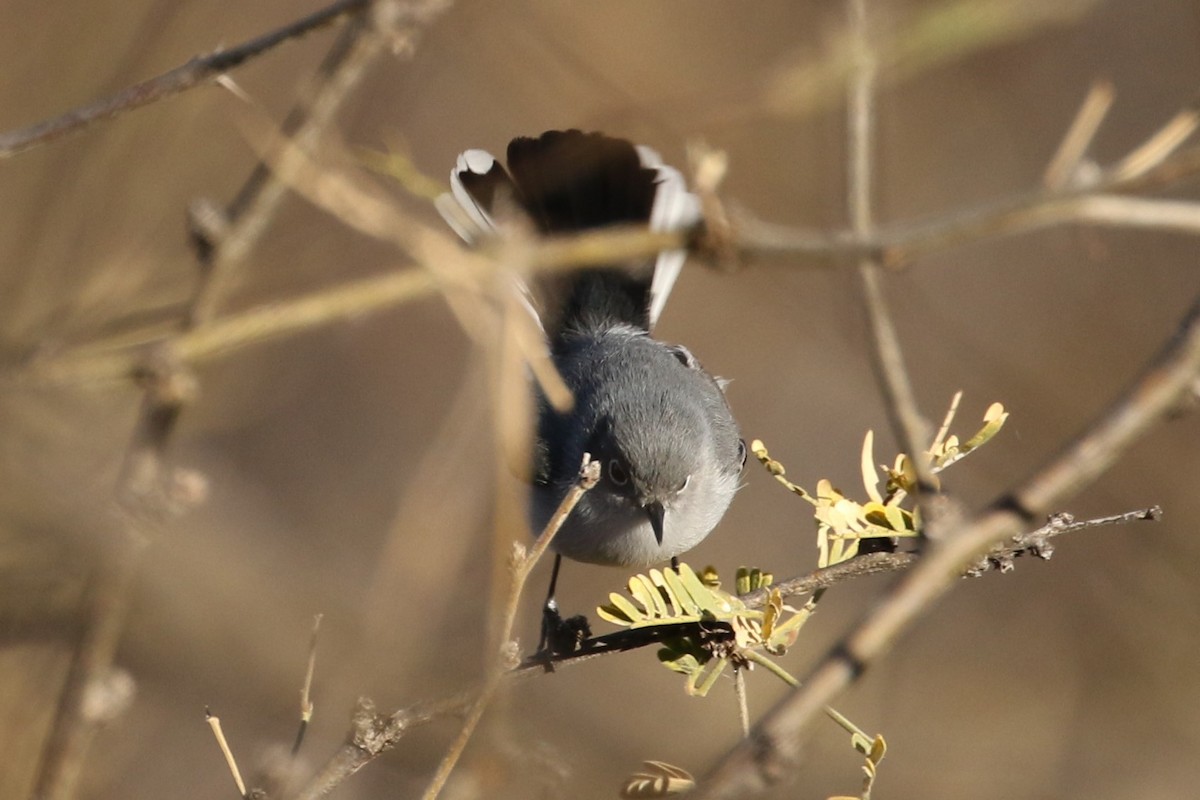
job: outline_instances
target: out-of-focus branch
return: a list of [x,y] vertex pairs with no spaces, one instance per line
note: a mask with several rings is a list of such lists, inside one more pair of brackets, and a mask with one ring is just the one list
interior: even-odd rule
[[584,493],[594,487],[599,478],[599,464],[585,456],[576,484],[566,495],[538,538],[529,549],[516,544],[510,564],[510,583],[496,638],[498,645],[488,665],[488,674],[478,688],[440,700],[398,710],[387,716],[377,714],[369,700],[360,700],[347,742],[297,795],[297,800],[312,800],[324,796],[348,777],[391,748],[412,728],[445,716],[460,715],[464,717],[463,726],[441,762],[423,796],[429,800],[438,796],[488,706],[504,680],[515,674],[512,665],[517,655],[511,636],[520,596],[534,566],[547,549],[565,520]]
[[360,699],[353,715],[350,734],[345,742],[314,777],[294,795],[294,800],[318,800],[325,797],[344,781],[378,756],[391,749],[411,730],[437,719],[464,714],[471,706],[474,693],[463,693],[446,699],[429,703],[422,703],[385,715],[379,714],[370,700]]
[[[944,0],[916,5],[910,12],[898,11],[896,6],[888,7],[893,16],[875,25],[878,32],[886,22],[888,35],[876,49],[882,79],[893,85],[996,46],[1016,42],[1055,27],[1073,25],[1098,5],[1097,0],[1061,0],[1052,4],[1032,0]],[[816,58],[806,57],[803,63],[781,69],[759,95],[753,95],[744,103],[731,109],[717,107],[716,112],[725,123],[748,114],[759,120],[765,111],[785,118],[825,110],[841,101],[846,83],[855,70],[854,32],[844,37],[830,37],[829,46]]]
[[1021,528],[1096,479],[1150,427],[1175,410],[1180,399],[1187,395],[1200,373],[1200,302],[1197,298],[1176,335],[1132,386],[1093,424],[1044,467],[939,542],[933,543],[888,595],[829,652],[801,684],[763,718],[750,735],[724,757],[700,785],[699,798],[731,798],[762,790],[781,776],[795,760],[804,735],[826,705],[849,686],[950,589],[960,575],[997,544],[1017,534]]
[[1145,199],[1136,214],[1116,214],[1109,208],[1099,212],[1090,203],[1101,196],[1142,194],[1178,184],[1200,173],[1200,146],[1179,151],[1143,173],[1134,176],[1118,175],[1109,170],[1085,185],[1071,184],[1024,193],[966,210],[940,215],[927,220],[879,226],[873,236],[862,238],[849,231],[825,232],[799,229],[758,220],[745,213],[733,214],[739,254],[748,259],[785,255],[816,259],[819,265],[846,262],[876,252],[888,268],[899,268],[919,257],[983,239],[1031,232],[1065,224],[1086,223],[1200,232],[1194,216],[1180,215],[1184,208],[1192,214],[1200,213],[1200,203]]
[[12,156],[75,132],[92,123],[110,118],[213,81],[221,75],[266,53],[281,44],[336,22],[369,6],[372,0],[340,0],[321,10],[235,46],[192,58],[185,63],[151,79],[130,86],[104,98],[27,127],[0,133],[0,159]]
[[1114,89],[1111,81],[1103,80],[1093,84],[1044,174],[1043,185],[1051,189],[1063,187],[1074,179],[1095,136],[1107,115],[1114,99]]
[[600,465],[585,452],[576,482],[566,494],[541,533],[530,548],[514,542],[511,559],[508,591],[496,641],[497,645],[482,687],[468,710],[461,729],[444,756],[422,796],[424,800],[436,800],[465,749],[479,722],[518,657],[517,648],[511,637],[521,595],[533,568],[548,548],[567,518],[584,494],[594,488],[600,477]]
[[[311,149],[317,144],[348,97],[381,55],[395,49],[411,48],[417,32],[443,12],[451,0],[376,0],[359,6],[363,13],[355,15],[324,58],[309,88],[285,118],[281,132],[299,148]],[[210,320],[215,314],[235,272],[271,222],[289,187],[265,161],[258,163],[224,214],[193,213],[192,231],[203,273],[193,298],[187,323],[189,328]]]
[[[195,366],[254,344],[362,316],[430,296],[440,288],[432,272],[420,269],[397,269],[376,277],[362,279],[221,317],[190,330],[172,336],[149,347],[111,347],[102,342],[82,346],[48,358],[36,360],[1,380],[10,385],[118,381],[134,377],[151,349],[167,349],[179,363]],[[586,265],[611,263],[615,255],[622,259],[682,245],[686,234],[652,232],[634,225],[582,235],[552,239],[533,245],[529,256],[532,270],[547,271],[568,269]],[[471,282],[485,278],[473,270],[469,276]],[[454,251],[455,262],[462,263],[462,252]]]
[[[1200,174],[1200,147],[1165,153],[1157,147],[1158,160],[1135,173],[1107,170],[1083,186],[1076,180],[924,221],[877,226],[867,233],[806,231],[734,214],[732,233],[723,240],[730,251],[749,261],[781,256],[804,258],[809,265],[830,266],[876,256],[885,267],[898,267],[921,255],[996,236],[1024,233],[1063,224],[1095,224],[1200,233],[1200,203],[1130,196],[1172,186]],[[267,339],[317,327],[426,296],[439,288],[429,272],[395,273],[340,286],[203,323],[147,347],[94,342],[11,369],[1,380],[6,383],[85,382],[131,378],[152,352],[166,350],[182,365],[191,365]],[[533,242],[527,255],[531,271],[540,271],[623,261],[697,243],[696,232],[654,232],[628,227]],[[1180,129],[1179,120],[1171,120],[1162,131]],[[1161,141],[1167,135],[1159,131],[1149,141]],[[414,256],[432,254],[409,248]]]
[[[935,487],[931,464],[920,456],[929,446],[928,425],[919,412],[893,320],[882,287],[882,266],[877,254],[862,256],[858,266],[862,298],[871,330],[872,358],[877,383],[884,399],[892,429],[904,452],[915,454],[910,462],[916,474],[917,500],[927,525],[934,521],[929,513],[928,496]],[[873,231],[872,196],[875,113],[874,93],[878,72],[878,63],[870,37],[865,0],[851,0],[847,3],[853,68],[848,86],[847,121],[847,202],[851,228],[856,237],[867,238]]]
[[[192,378],[169,341],[137,354],[138,360],[128,364],[124,374],[138,379],[144,388],[141,409],[125,452],[114,496],[121,528],[112,542],[102,542],[88,597],[86,626],[76,649],[40,765],[35,794],[41,800],[67,800],[73,796],[94,734],[100,722],[87,700],[113,674],[113,662],[145,547],[169,518],[200,498],[186,489],[202,479],[166,466],[166,452],[181,411],[192,393]],[[290,117],[296,137],[315,138],[328,124],[347,93],[358,82],[367,63],[393,43],[400,21],[445,4],[440,0],[411,5],[392,0],[340,4],[258,39],[175,74],[170,72],[157,84],[140,88],[153,99],[184,88],[291,37],[350,12],[365,11],[367,18],[348,28],[322,66],[311,101],[300,104]],[[184,336],[210,317],[233,267],[240,263],[262,234],[283,191],[276,180],[252,175],[218,227],[221,236],[199,241],[203,269],[198,287],[181,325]],[[84,123],[80,121],[55,133],[53,126],[36,141],[46,141]],[[105,109],[103,103],[91,118],[110,116],[130,104]]]

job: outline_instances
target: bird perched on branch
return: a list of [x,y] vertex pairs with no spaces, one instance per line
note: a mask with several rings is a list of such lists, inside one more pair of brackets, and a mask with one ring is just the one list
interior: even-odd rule
[[[559,413],[541,398],[535,444],[531,519],[536,531],[542,529],[577,478],[584,452],[602,465],[599,484],[582,497],[553,540],[556,556],[546,614],[557,618],[554,591],[562,556],[583,562],[639,568],[674,559],[703,540],[719,522],[733,498],[745,460],[745,446],[724,394],[724,383],[708,373],[686,347],[657,340],[650,335],[684,262],[686,252],[674,249],[642,262],[581,269],[551,281],[535,315],[545,334],[553,362],[574,398],[571,410]],[[700,223],[699,203],[677,170],[665,164],[652,149],[600,134],[569,130],[512,140],[507,149],[507,169],[485,150],[462,152],[451,174],[452,194],[438,205],[445,219],[470,244],[493,231],[498,214],[521,213],[541,235],[566,234],[618,224],[644,224],[657,231],[687,229]]]

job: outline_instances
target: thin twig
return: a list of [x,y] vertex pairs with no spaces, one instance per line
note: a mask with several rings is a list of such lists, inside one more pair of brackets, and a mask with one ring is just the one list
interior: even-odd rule
[[1179,148],[1200,126],[1200,110],[1193,104],[1179,112],[1145,142],[1125,157],[1113,169],[1113,174],[1117,179],[1132,178],[1145,174],[1148,170],[1160,164]]
[[293,800],[318,800],[325,797],[349,777],[383,753],[393,748],[409,732],[434,720],[463,714],[472,704],[475,693],[461,693],[435,702],[423,702],[387,715],[378,714],[370,700],[360,699],[353,715],[351,730],[346,743],[334,754],[324,766],[295,796]]
[[300,708],[300,722],[296,737],[291,752],[292,757],[297,755],[303,742],[308,725],[313,715],[314,708],[311,698],[311,688],[314,676],[318,636],[320,625],[323,615],[318,613],[314,618],[306,669],[305,676],[301,691]]
[[458,761],[483,714],[509,671],[514,654],[509,645],[521,594],[530,573],[537,561],[544,553],[575,506],[585,493],[595,486],[600,476],[599,463],[593,461],[585,454],[577,482],[571,487],[531,548],[526,553],[522,546],[516,544],[511,565],[511,583],[501,623],[500,647],[496,651],[494,663],[483,686],[471,707],[457,737],[448,749],[423,796],[423,800],[435,800]]
[[235,758],[223,732],[219,718],[213,714],[206,707],[205,712],[206,720],[212,730],[218,744],[226,761],[228,767],[237,787],[240,796],[244,798],[247,796],[247,791]]
[[743,736],[749,736],[750,730],[750,722],[746,688],[744,670],[735,664],[733,671],[735,698],[738,706],[739,718],[743,734]]
[[82,636],[75,648],[56,712],[54,725],[44,745],[34,796],[42,800],[65,800],[72,797],[99,721],[87,713],[86,695],[110,674],[132,595],[131,587],[141,561],[140,551],[145,544],[136,540],[114,542],[114,548],[101,553],[101,561],[89,581],[89,589],[84,601],[87,617]]
[[[1065,224],[1089,222],[1086,203],[1090,197],[1107,194],[1143,194],[1177,184],[1200,173],[1200,146],[1182,150],[1140,174],[1116,176],[1109,170],[1087,185],[1070,184],[1054,189],[1046,188],[1003,198],[974,208],[936,215],[926,220],[909,221],[876,228],[874,236],[864,239],[848,230],[827,232],[798,229],[755,219],[744,213],[735,216],[738,253],[745,259],[786,255],[820,259],[806,266],[819,266],[855,260],[871,253],[878,253],[887,268],[901,268],[919,257],[987,238],[1025,233]],[[1164,227],[1157,220],[1143,218],[1127,223],[1153,229]]]
[[[798,230],[742,216],[735,220],[737,252],[744,258],[776,254],[800,255],[840,261],[878,253],[886,266],[895,267],[910,262],[913,258],[991,236],[1010,235],[1068,223],[1093,223],[1198,232],[1197,205],[1189,202],[1132,198],[1127,195],[1168,187],[1200,173],[1200,147],[1179,152],[1140,175],[1115,177],[1107,173],[1089,187],[1067,186],[1021,194],[976,208],[921,221],[878,227],[867,238],[849,231],[819,232]],[[347,284],[223,318],[170,339],[170,347],[181,364],[195,364],[271,338],[287,335],[424,297],[436,291],[438,285],[423,271],[411,271]],[[537,242],[529,256],[532,271],[621,261],[687,245],[688,232],[651,233],[641,228],[629,227]],[[146,347],[132,348],[98,342],[30,363],[6,375],[6,383],[89,382],[130,378],[146,357]]]
[[121,527],[112,538],[98,543],[98,560],[89,578],[89,588],[82,611],[86,625],[76,645],[50,733],[45,743],[34,795],[41,800],[67,800],[73,796],[99,722],[89,711],[86,697],[109,677],[130,605],[136,578],[147,546],[165,520],[178,510],[172,497],[178,474],[165,468],[165,449],[182,407],[193,391],[190,377],[168,359],[161,358],[148,365],[142,380],[144,390],[138,418],[123,454],[112,500]]
[[[166,348],[179,363],[195,366],[245,347],[384,310],[434,294],[440,288],[432,273],[421,269],[396,269],[376,277],[362,279],[220,317],[196,328],[155,342],[150,348]],[[624,260],[632,256],[683,246],[685,234],[650,232],[641,227],[630,226],[576,237],[564,237],[535,244],[529,256],[532,270],[554,271]],[[73,383],[92,383],[129,380],[146,360],[147,346],[128,347],[97,342],[31,363],[3,379],[8,383],[35,385]],[[483,272],[491,273],[490,262],[481,261]],[[461,262],[462,251],[456,251],[454,257]]]
[[915,566],[863,620],[825,656],[798,689],[783,700],[760,721],[749,738],[728,753],[701,783],[700,798],[728,798],[763,789],[793,764],[803,737],[823,707],[848,687],[955,584],[958,576],[992,547],[1017,534],[1027,522],[1095,480],[1149,428],[1169,414],[1200,374],[1200,302],[1197,298],[1176,335],[1132,386],[1087,430],[1068,445],[1064,452],[943,540],[928,549]]
[[[314,149],[355,87],[359,85],[372,65],[404,39],[409,43],[421,26],[428,24],[449,5],[450,0],[376,0],[361,7],[364,13],[355,17],[338,38],[319,67],[310,89],[290,111],[281,127],[283,137],[303,149]],[[193,298],[187,328],[212,319],[230,286],[230,279],[273,219],[288,187],[263,160],[259,162],[226,210],[218,239],[205,236],[194,225],[193,237],[205,275]]]
[[1140,198],[1109,194],[1105,195],[1093,195],[1080,199],[1077,209],[1077,218],[1083,222],[1099,223],[1115,227],[1127,227],[1150,228],[1192,234],[1200,233],[1200,202]]
[[207,83],[269,51],[280,44],[331,24],[370,5],[371,0],[341,0],[327,7],[279,28],[227,49],[221,49],[207,55],[195,56],[183,64],[158,76],[125,88],[112,95],[27,127],[0,134],[0,158],[6,158],[55,140],[100,120],[110,119],[126,112]]
[[1094,82],[1044,174],[1043,183],[1048,189],[1060,188],[1071,182],[1113,103],[1115,93],[1111,81],[1102,80]]
[[[928,424],[920,415],[895,328],[882,286],[882,266],[877,256],[869,255],[859,261],[859,272],[863,302],[869,321],[876,379],[885,402],[893,431],[903,451],[915,455],[910,461],[916,474],[917,502],[926,513],[921,516],[927,524],[932,521],[925,497],[936,487],[930,463],[919,456],[929,446]],[[875,114],[874,97],[878,66],[870,39],[865,0],[850,0],[847,4],[854,68],[850,76],[848,110],[847,200],[851,229],[856,236],[867,239],[874,228],[871,208]]]

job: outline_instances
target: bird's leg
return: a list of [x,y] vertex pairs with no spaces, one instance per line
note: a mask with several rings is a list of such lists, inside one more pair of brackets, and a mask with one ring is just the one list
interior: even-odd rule
[[585,616],[577,615],[564,620],[560,615],[555,597],[556,586],[561,562],[561,555],[556,554],[549,588],[542,615],[541,633],[537,653],[546,656],[547,669],[552,669],[549,657],[555,655],[565,655],[575,652],[583,641],[591,636],[590,626]]
[[561,554],[555,554],[551,577],[546,599],[543,607],[540,639],[537,652],[544,652],[553,636],[553,632],[562,626],[563,622],[559,613],[555,597],[557,581],[561,564]]
[[677,573],[679,569],[679,561],[677,556],[673,556],[670,561],[670,568]]

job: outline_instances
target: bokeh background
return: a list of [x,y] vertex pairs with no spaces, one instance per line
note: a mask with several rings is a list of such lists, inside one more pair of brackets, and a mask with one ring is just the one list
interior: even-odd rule
[[[208,502],[170,525],[148,550],[117,659],[138,685],[131,708],[97,735],[79,797],[232,797],[231,781],[202,716],[206,704],[220,715],[244,770],[252,775],[293,739],[312,614],[325,614],[315,684],[316,715],[301,757],[315,767],[341,743],[355,698],[368,695],[384,710],[457,691],[480,674],[492,562],[493,479],[489,400],[482,362],[441,300],[433,298],[235,352],[198,369],[199,397],[186,408],[169,455],[208,477]],[[890,798],[1194,797],[1200,771],[1191,755],[1200,747],[1200,423],[1193,414],[1158,428],[1102,479],[1063,509],[1084,518],[1162,504],[1163,522],[1085,532],[1061,541],[1054,559],[965,582],[838,706],[891,745],[875,792]],[[596,129],[650,143],[676,164],[693,137],[729,152],[725,196],[765,219],[820,229],[844,228],[844,111],[840,103],[785,114],[760,107],[761,92],[786,68],[826,58],[844,25],[842,4],[821,2],[521,2],[456,4],[423,35],[415,52],[380,62],[341,113],[335,133],[355,146],[404,148],[420,170],[442,180],[458,151],[556,127]],[[958,430],[967,432],[992,400],[1013,412],[1001,437],[947,474],[948,489],[977,507],[1041,463],[1117,394],[1171,331],[1200,286],[1194,237],[1142,231],[1066,228],[954,248],[887,280],[922,410],[939,419],[955,389],[966,391]],[[196,197],[228,202],[255,162],[235,122],[242,101],[216,86],[195,90],[0,164],[0,350],[4,371],[102,337],[170,321],[198,279],[184,212]],[[1186,0],[1111,1],[1081,17],[884,85],[879,100],[877,215],[884,223],[941,214],[1034,187],[1092,81],[1110,78],[1118,99],[1092,150],[1101,163],[1119,158],[1194,98],[1200,74],[1200,7]],[[97,549],[120,530],[110,497],[140,397],[130,384],[35,386],[6,383],[0,397],[0,796],[27,792],[69,661],[74,606]],[[782,261],[732,274],[687,268],[658,333],[688,345],[710,370],[734,380],[728,393],[747,437],[761,437],[805,486],[823,477],[857,490],[861,436],[874,427],[881,461],[895,451],[872,377],[854,273]],[[610,797],[643,758],[663,759],[701,774],[740,734],[729,682],[699,701],[647,651],[590,663],[517,685],[474,741],[447,797]],[[219,45],[241,41],[318,7],[317,3],[134,0],[57,4],[0,2],[0,129],[25,125],[160,72]],[[236,311],[404,266],[403,256],[293,197],[258,247],[221,311]],[[815,567],[814,534],[803,505],[750,464],[743,489],[718,531],[688,558],[729,572],[749,562],[789,576]],[[457,725],[448,720],[421,729],[337,790],[342,798],[409,797],[421,791]],[[334,37],[324,30],[237,70],[235,81],[279,120]],[[773,796],[818,797],[858,791],[860,759],[831,724],[815,735],[802,770]],[[884,577],[831,590],[786,666],[799,673],[888,586]],[[619,571],[568,564],[559,598],[568,610],[589,610],[625,580]],[[750,675],[751,712],[761,714],[785,689],[768,675]],[[871,1],[880,36],[923,4]],[[517,628],[527,647],[535,636],[543,563]],[[430,206],[381,181],[412,212],[434,221]]]

